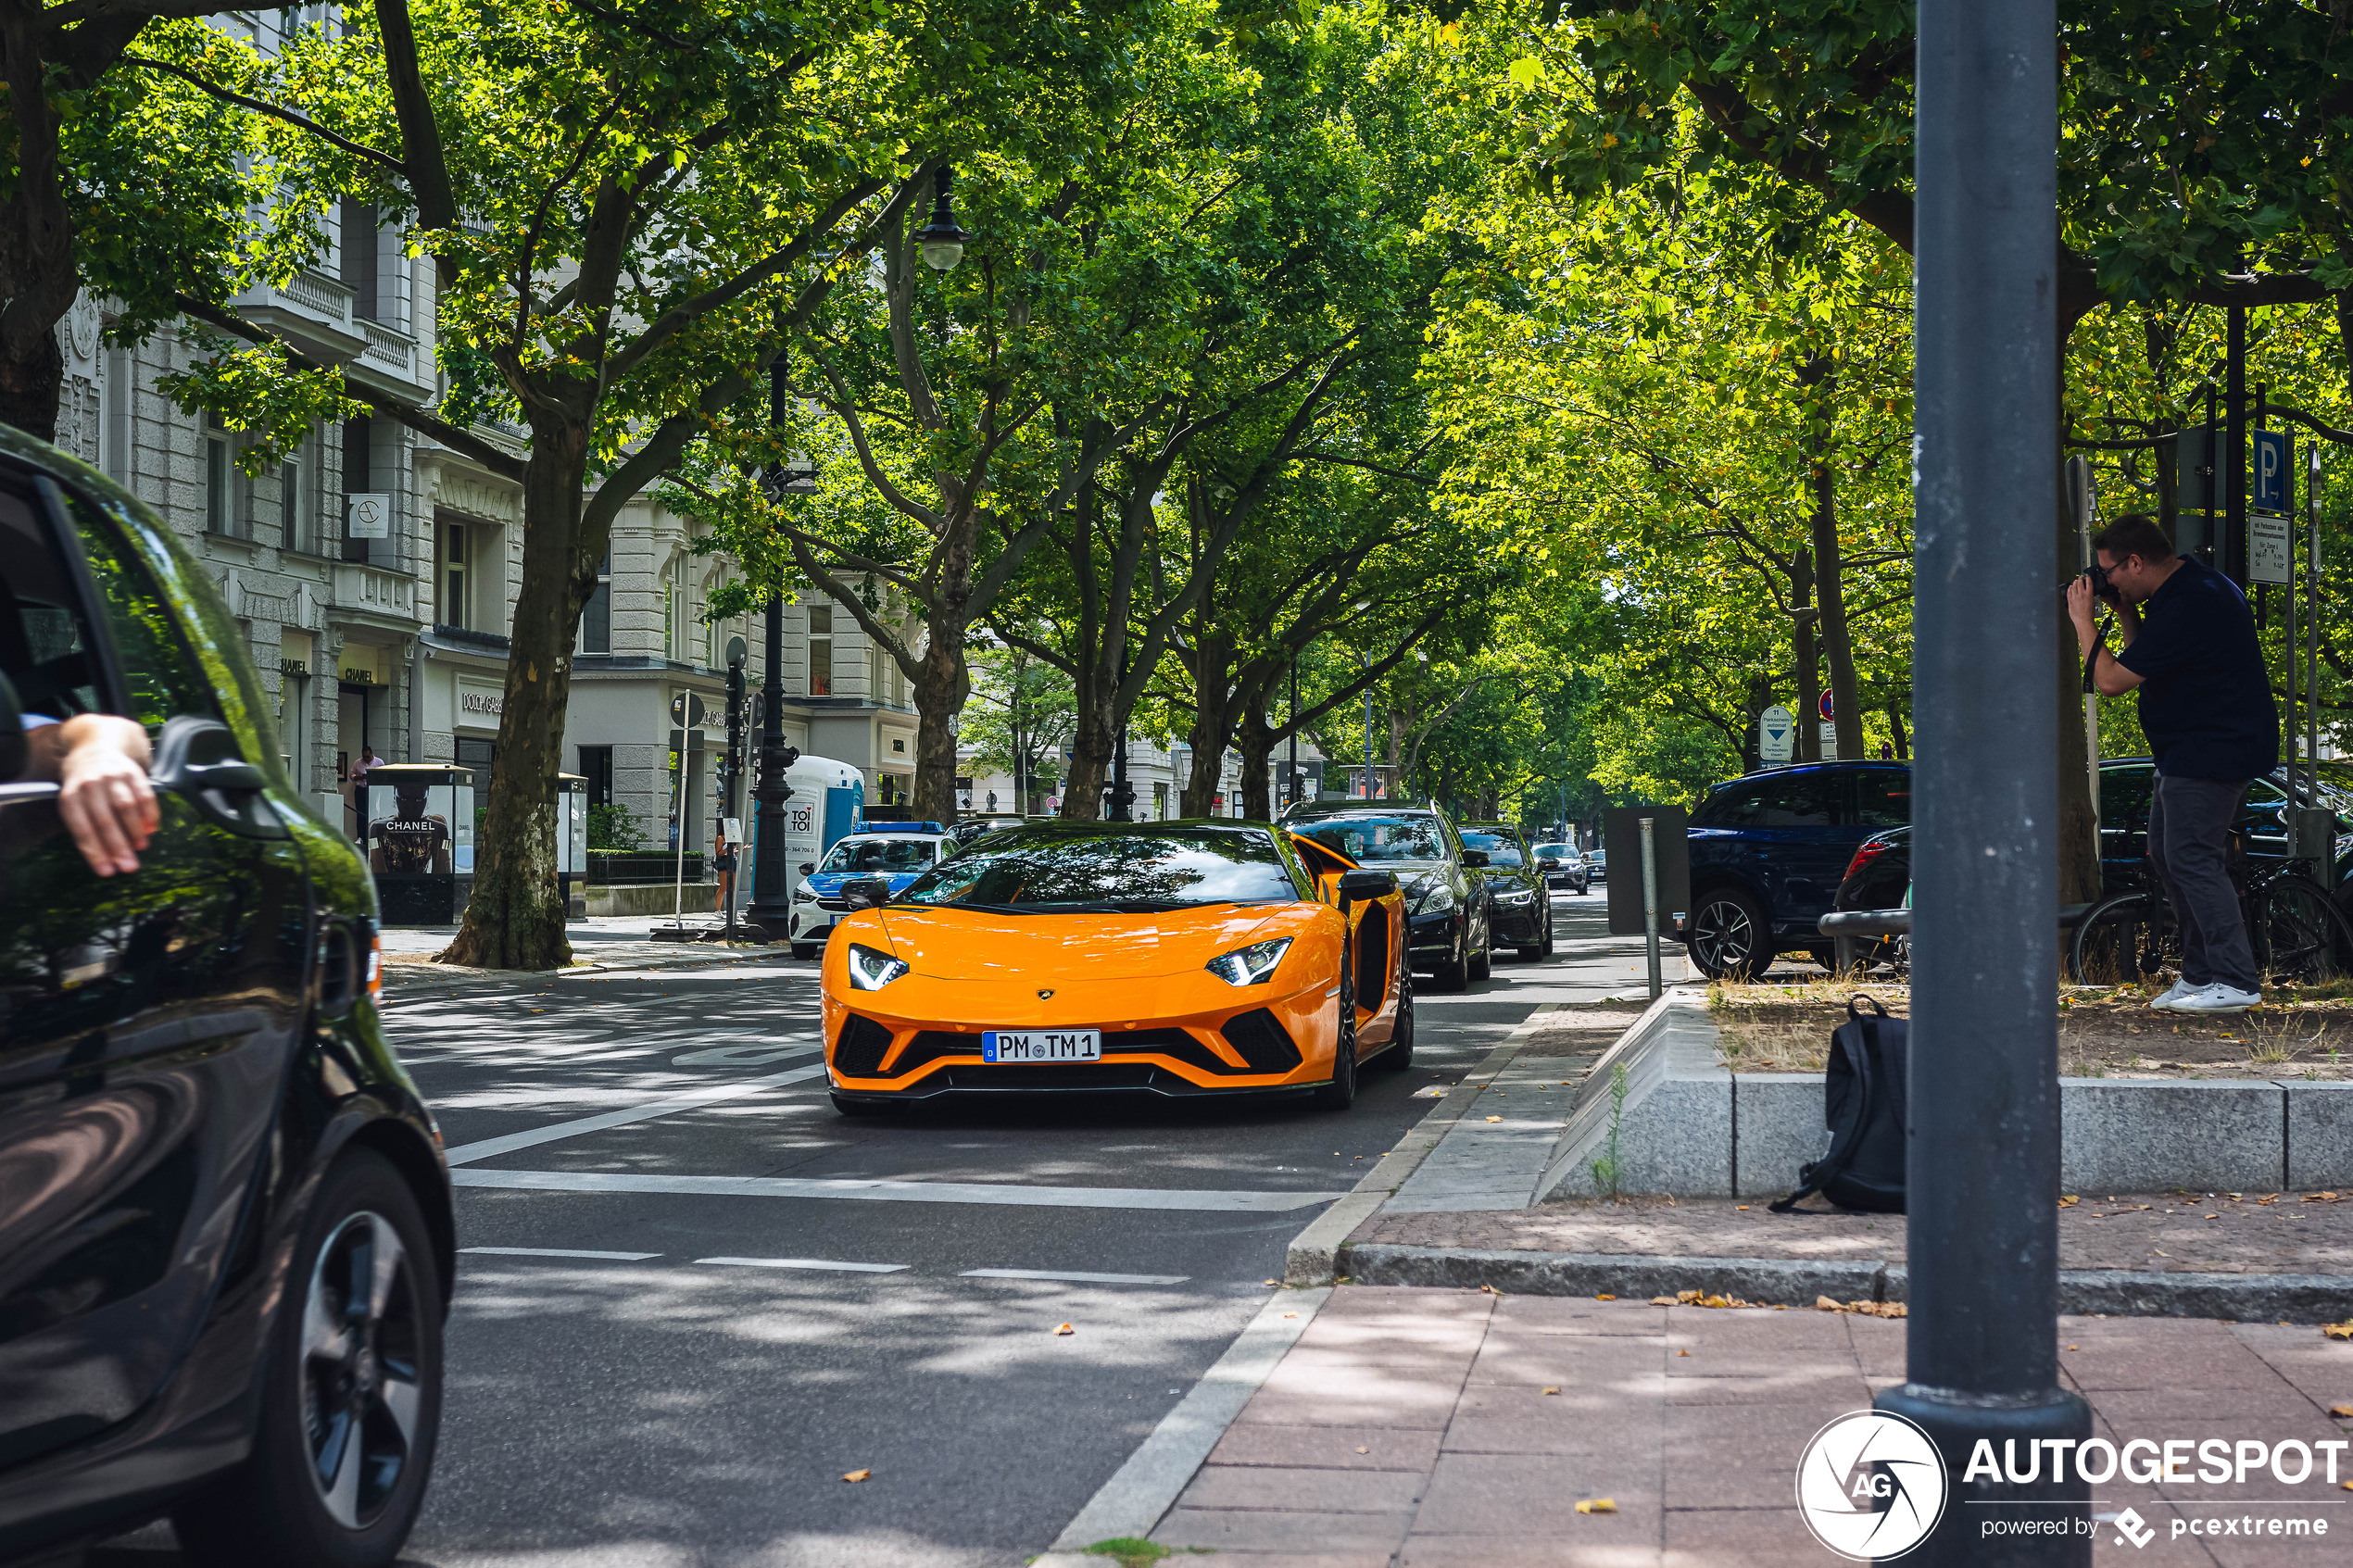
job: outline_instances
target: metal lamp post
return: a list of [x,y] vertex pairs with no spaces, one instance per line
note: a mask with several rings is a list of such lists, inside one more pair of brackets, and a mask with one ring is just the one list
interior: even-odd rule
[[[2089,1489],[2075,1480],[2054,1483],[2052,1456],[2092,1433],[2086,1403],[2058,1387],[2056,1335],[2059,1114],[2056,1035],[2057,624],[2050,583],[2057,494],[2056,265],[2057,41],[2054,0],[1921,0],[1917,48],[1916,392],[1916,921],[1909,1061],[1907,1382],[1880,1394],[1874,1407],[1924,1428],[1944,1462],[1947,1499],[1939,1527],[1919,1549],[1922,1563],[2089,1563]],[[2035,1481],[1966,1474],[1981,1438]],[[1990,1533],[1988,1519],[2018,1521],[2037,1533]]]
[[[755,793],[756,826],[751,902],[746,911],[748,922],[761,928],[769,941],[788,940],[791,908],[791,873],[786,862],[786,803],[791,794],[785,774],[799,759],[799,751],[785,743],[781,678],[783,664],[783,594],[771,593],[766,606],[763,690],[761,706],[760,770]],[[788,494],[812,494],[817,489],[813,467],[789,461],[772,468],[762,480],[773,502]],[[781,356],[772,366],[772,423],[784,424],[789,395],[786,368]]]

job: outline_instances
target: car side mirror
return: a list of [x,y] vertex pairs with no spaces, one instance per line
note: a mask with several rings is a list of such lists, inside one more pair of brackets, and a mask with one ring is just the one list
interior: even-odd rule
[[1556,871],[1560,868],[1561,863],[1556,858],[1541,858],[1538,863],[1538,868],[1541,872],[1549,872]]
[[30,765],[30,746],[23,731],[21,705],[12,684],[4,675],[0,675],[0,783],[11,783],[19,779]]
[[806,876],[813,873],[816,868],[814,862],[802,862],[799,868],[799,874]]
[[1482,868],[1490,865],[1490,858],[1487,851],[1471,849],[1463,852],[1463,862],[1466,867]]
[[1394,872],[1359,869],[1343,872],[1339,882],[1339,892],[1343,899],[1379,897],[1397,892],[1397,881]]
[[880,878],[863,878],[847,881],[842,886],[842,897],[851,910],[877,908],[888,902],[890,892],[887,882]]

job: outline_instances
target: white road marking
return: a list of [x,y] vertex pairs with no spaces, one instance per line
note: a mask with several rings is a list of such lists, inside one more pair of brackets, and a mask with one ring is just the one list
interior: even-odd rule
[[805,1034],[783,1038],[795,1043],[776,1045],[749,1045],[741,1043],[693,1050],[673,1058],[673,1066],[724,1064],[743,1066],[757,1065],[818,1053],[824,1047],[813,1035]]
[[716,1256],[693,1260],[697,1265],[709,1265],[886,1273],[903,1272],[912,1266],[904,1264],[883,1264],[808,1259],[757,1258]]
[[610,1261],[645,1261],[661,1257],[661,1253],[581,1249],[483,1246],[458,1248],[461,1254],[563,1258]]
[[1231,1191],[1183,1189],[1144,1189],[888,1180],[664,1175],[566,1171],[453,1170],[450,1180],[457,1186],[592,1193],[672,1194],[804,1198],[841,1198],[887,1201],[1225,1212],[1286,1212],[1329,1202],[1345,1195],[1336,1192]]
[[1186,1282],[1191,1276],[1179,1276],[1010,1269],[977,1269],[963,1272],[958,1277],[1051,1281],[1104,1284],[1129,1284],[1168,1286]]
[[549,1124],[531,1130],[459,1146],[446,1151],[448,1164],[455,1167],[523,1148],[702,1107],[822,1075],[825,1070],[822,1061],[749,1080],[703,1087],[640,1106]]

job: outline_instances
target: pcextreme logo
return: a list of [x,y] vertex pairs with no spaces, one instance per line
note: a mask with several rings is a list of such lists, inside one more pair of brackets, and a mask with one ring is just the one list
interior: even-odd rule
[[1821,1428],[1807,1444],[1797,1469],[1796,1490],[1799,1511],[1811,1533],[1828,1550],[1856,1562],[1887,1561],[1907,1553],[1933,1531],[1947,1503],[1947,1474],[1934,1445],[1923,1430],[1902,1416],[1864,1410],[1841,1416]]

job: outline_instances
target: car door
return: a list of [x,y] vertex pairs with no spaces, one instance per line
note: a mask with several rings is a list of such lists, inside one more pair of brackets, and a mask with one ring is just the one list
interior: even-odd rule
[[2253,779],[2232,824],[2233,829],[2244,835],[2244,851],[2247,856],[2284,859],[2287,853],[2286,810],[2289,803],[2286,792],[2269,779]]
[[139,719],[154,735],[160,824],[134,872],[101,878],[91,872],[59,820],[53,784],[0,783],[0,1470],[121,1422],[157,1391],[196,1331],[239,1230],[296,1031],[311,931],[307,887],[296,852],[221,721],[212,684],[152,576],[111,518],[43,478],[0,471],[0,671],[46,717],[106,710]]
[[2099,771],[2099,841],[2104,889],[2117,892],[2134,884],[2144,874],[2146,833],[2154,773],[2154,764],[2145,760],[2104,763]]
[[1759,798],[1754,825],[1745,835],[1754,847],[1768,899],[1769,916],[1777,932],[1799,929],[1810,934],[1818,916],[1829,910],[1858,835],[1852,824],[1848,774],[1831,770],[1804,770],[1776,776],[1767,782]]

